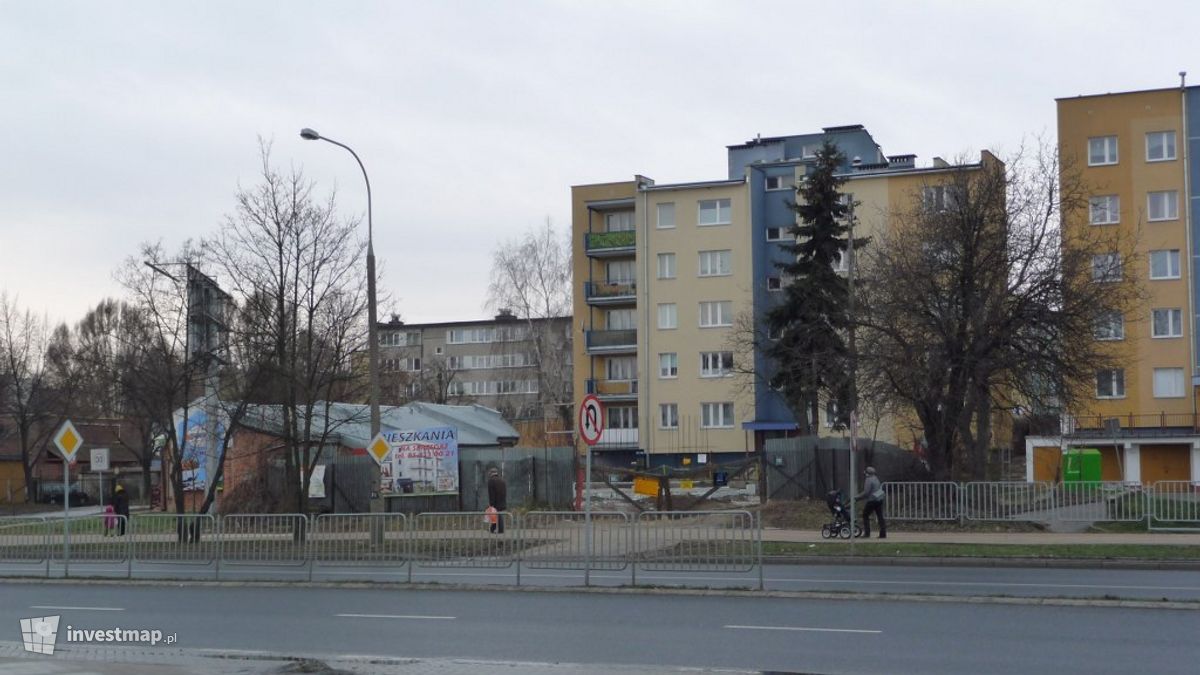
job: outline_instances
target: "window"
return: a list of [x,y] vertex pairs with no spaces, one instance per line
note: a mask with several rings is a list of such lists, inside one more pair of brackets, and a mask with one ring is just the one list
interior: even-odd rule
[[702,403],[701,408],[701,424],[702,428],[731,428],[734,426],[733,413],[733,402],[718,402],[716,403]]
[[634,211],[620,211],[605,214],[605,227],[607,232],[626,231],[634,230]]
[[1104,254],[1094,255],[1092,259],[1092,268],[1093,280],[1099,282],[1113,282],[1121,280],[1121,266],[1120,255],[1117,253]]
[[764,189],[768,191],[779,190],[784,190],[788,189],[787,178],[786,176],[766,176],[764,183]]
[[775,326],[768,324],[766,328],[767,340],[776,340],[780,339],[783,335],[783,328]]
[[1156,250],[1150,252],[1150,279],[1176,279],[1180,278],[1180,251],[1176,249],[1174,250]]
[[403,369],[407,371],[412,372],[421,371],[421,358],[406,358],[404,361]]
[[1176,136],[1175,131],[1159,131],[1146,133],[1146,160],[1150,162],[1176,160]]
[[606,360],[606,371],[607,379],[612,380],[632,380],[636,379],[636,357],[611,357]]
[[924,207],[929,210],[937,212],[945,211],[952,208],[955,204],[956,186],[950,185],[936,185],[923,188],[922,198]]
[[465,390],[463,382],[459,381],[452,381],[447,386],[447,394],[450,396],[463,396]]
[[1113,369],[1111,370],[1100,370],[1096,371],[1096,392],[1097,398],[1124,398],[1125,394],[1124,369]]
[[676,277],[676,262],[674,253],[660,253],[657,257],[657,277],[660,279],[672,279]]
[[1094,328],[1094,337],[1098,340],[1124,340],[1124,334],[1123,315],[1117,311],[1109,311],[1101,314],[1097,317]]
[[766,241],[784,241],[787,237],[787,227],[768,227],[766,230]]
[[435,355],[443,355],[444,353],[444,348],[440,346],[435,348]]
[[699,277],[718,276],[726,276],[731,274],[730,266],[731,264],[731,250],[720,250],[716,251],[703,251],[699,252]]
[[677,429],[679,425],[678,420],[678,407],[676,403],[659,404],[660,417],[659,424],[659,429]]
[[719,352],[701,352],[701,377],[724,377],[732,374],[733,364],[733,355],[731,351],[723,351]]
[[1102,137],[1094,137],[1089,139],[1088,166],[1110,165],[1118,163],[1117,136],[1104,136]]
[[631,260],[611,262],[606,264],[607,282],[610,284],[632,284],[636,282],[635,261]]
[[730,224],[731,220],[731,199],[718,199],[716,200],[701,200],[699,203],[699,214],[698,225],[703,226]]
[[606,326],[608,330],[627,330],[636,329],[636,317],[635,310],[631,309],[620,309],[618,310],[607,310],[605,314],[606,320]]
[[1153,397],[1158,398],[1181,398],[1185,396],[1184,379],[1184,372],[1182,368],[1155,368],[1153,372]]
[[820,148],[820,144],[810,144],[802,146],[801,151],[801,158],[805,159],[814,158]]
[[777,291],[781,291],[783,287],[782,278],[777,276],[767,276],[767,290],[772,292]]
[[675,204],[673,203],[661,203],[657,204],[656,209],[657,214],[656,225],[657,229],[670,229],[675,228]]
[[385,371],[390,372],[398,371],[400,368],[400,359],[389,358],[387,359],[383,359],[383,365],[382,369]]
[[700,313],[699,326],[704,327],[732,326],[732,301],[710,301],[700,303]]
[[673,329],[677,328],[677,307],[675,303],[664,303],[658,305],[658,329]]
[[1152,309],[1152,337],[1157,338],[1174,338],[1182,336],[1182,316],[1181,309],[1171,308],[1166,309]]
[[1090,224],[1095,225],[1115,224],[1119,222],[1119,196],[1115,195],[1105,195],[1099,196],[1091,197],[1089,201],[1089,208]]
[[678,375],[678,366],[677,353],[659,353],[659,378],[676,378]]
[[605,412],[605,427],[609,429],[638,429],[638,416],[636,407],[628,406],[608,406]]
[[1148,202],[1149,221],[1154,221],[1173,220],[1178,219],[1178,208],[1177,191],[1159,191],[1157,192],[1149,192],[1147,196]]

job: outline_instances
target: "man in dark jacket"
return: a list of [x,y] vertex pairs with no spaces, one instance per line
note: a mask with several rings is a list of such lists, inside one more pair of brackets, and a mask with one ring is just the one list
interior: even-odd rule
[[886,522],[883,509],[885,493],[873,467],[868,466],[865,471],[866,479],[862,493],[856,496],[857,500],[866,500],[863,510],[863,537],[869,538],[871,533],[869,517],[873,511],[877,516],[879,528],[879,538],[886,538]]
[[117,485],[115,489],[112,501],[115,515],[119,516],[117,526],[119,536],[124,536],[129,515],[129,499],[122,485]]
[[490,532],[503,534],[504,530],[503,512],[507,509],[506,494],[506,484],[498,469],[493,467],[489,471],[487,483],[488,497],[488,504],[497,511],[496,521],[490,525]]

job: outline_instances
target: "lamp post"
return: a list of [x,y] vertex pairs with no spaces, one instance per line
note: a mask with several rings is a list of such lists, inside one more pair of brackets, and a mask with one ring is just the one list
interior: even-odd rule
[[369,330],[368,334],[369,364],[369,399],[371,419],[371,432],[372,438],[379,434],[381,424],[379,402],[379,361],[376,314],[375,261],[373,249],[373,234],[371,189],[368,175],[361,160],[351,147],[322,135],[310,128],[303,128],[299,135],[306,140],[323,140],[347,150],[355,159],[362,171],[366,185],[368,204],[368,245],[366,262]]

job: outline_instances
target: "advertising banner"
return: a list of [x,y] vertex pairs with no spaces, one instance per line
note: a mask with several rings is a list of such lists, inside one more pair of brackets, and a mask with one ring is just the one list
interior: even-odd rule
[[381,489],[386,492],[399,493],[457,493],[459,489],[459,466],[457,429],[453,427],[431,427],[419,430],[383,432],[392,448],[389,458],[381,465]]

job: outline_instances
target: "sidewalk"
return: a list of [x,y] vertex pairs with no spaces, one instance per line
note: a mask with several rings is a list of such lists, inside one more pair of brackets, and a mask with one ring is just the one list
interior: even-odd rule
[[[887,541],[895,543],[970,544],[1061,545],[1067,544],[1132,545],[1171,545],[1200,546],[1200,533],[1066,533],[1044,532],[919,532],[905,531],[902,523],[890,524]],[[818,531],[764,528],[762,540],[771,542],[816,543],[827,541],[847,542],[851,540],[823,540]],[[871,542],[878,542],[877,535],[873,535]]]

